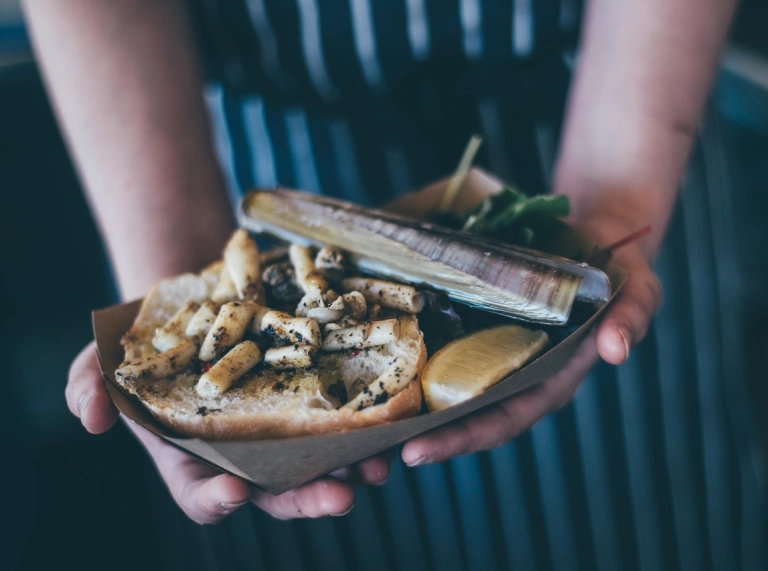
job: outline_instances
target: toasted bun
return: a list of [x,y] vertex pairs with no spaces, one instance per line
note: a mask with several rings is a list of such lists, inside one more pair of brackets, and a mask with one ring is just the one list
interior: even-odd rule
[[[277,371],[267,367],[260,367],[242,378],[220,397],[199,397],[194,389],[200,374],[186,372],[158,381],[139,379],[130,382],[118,379],[124,387],[137,396],[156,419],[180,435],[215,440],[265,439],[343,431],[389,422],[419,414],[422,398],[419,376],[426,361],[426,350],[416,316],[399,316],[401,335],[398,341],[380,347],[354,352],[321,352],[316,367],[291,371]],[[145,298],[135,322],[123,339],[126,363],[156,354],[151,342],[156,328],[162,327],[186,301],[202,301],[208,297],[217,281],[216,272],[203,272],[202,275],[185,274],[159,283]],[[368,385],[383,372],[395,357],[401,358],[403,378],[411,379],[406,386],[385,402],[358,411],[339,407],[341,401],[327,392],[330,385],[342,380],[348,391],[360,386],[360,378]]]

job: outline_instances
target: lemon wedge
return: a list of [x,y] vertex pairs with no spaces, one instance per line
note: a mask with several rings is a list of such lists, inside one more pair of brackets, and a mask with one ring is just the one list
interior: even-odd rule
[[548,344],[548,336],[544,331],[528,329],[517,325],[502,325],[470,333],[458,338],[444,346],[429,359],[422,372],[422,385],[427,405],[430,411],[436,411],[452,406],[476,396],[522,367],[542,352]]

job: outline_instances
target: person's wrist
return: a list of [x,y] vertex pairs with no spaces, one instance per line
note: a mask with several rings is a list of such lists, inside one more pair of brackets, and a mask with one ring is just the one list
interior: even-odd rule
[[601,247],[606,247],[649,226],[651,231],[634,243],[639,249],[646,260],[652,260],[661,242],[667,223],[667,217],[648,205],[617,192],[615,195],[603,195],[603,198],[592,202],[589,208],[578,205],[579,197],[570,196],[572,207],[568,222]]
[[[606,212],[583,218],[569,218],[568,222],[600,247],[607,247],[643,228],[650,225],[647,219],[643,219]],[[653,254],[653,247],[645,243],[649,239],[644,237],[633,245],[639,247],[644,258],[650,260]]]
[[554,188],[556,193],[568,196],[570,200],[570,213],[568,221],[601,246],[607,246],[647,226],[651,227],[650,233],[637,243],[645,258],[651,260],[660,245],[676,195],[675,186],[647,177],[623,175],[610,178],[583,171],[562,162],[556,173]]

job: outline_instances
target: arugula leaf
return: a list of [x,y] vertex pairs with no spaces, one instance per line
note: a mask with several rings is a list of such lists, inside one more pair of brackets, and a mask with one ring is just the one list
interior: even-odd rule
[[569,202],[568,197],[561,195],[541,195],[529,197],[522,193],[507,187],[497,194],[486,198],[468,213],[462,230],[479,235],[498,237],[518,244],[529,245],[533,239],[535,222],[544,219],[548,219],[567,215],[569,211]]
[[487,197],[483,200],[468,213],[462,230],[475,233],[482,233],[487,227],[490,219],[498,213],[509,207],[519,203],[525,199],[525,195],[508,187],[504,187],[499,193]]

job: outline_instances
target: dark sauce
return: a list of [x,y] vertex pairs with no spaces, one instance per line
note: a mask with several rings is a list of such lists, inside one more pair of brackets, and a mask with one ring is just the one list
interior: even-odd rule
[[600,308],[599,304],[576,301],[573,306],[568,321],[561,325],[547,325],[534,323],[501,315],[465,305],[454,301],[449,301],[444,295],[439,305],[444,308],[446,303],[450,305],[455,317],[445,317],[450,313],[431,311],[430,304],[419,316],[419,323],[424,336],[425,343],[430,356],[450,341],[463,334],[504,324],[517,324],[527,328],[544,330],[548,335],[552,346],[557,345],[573,333],[591,318]]

